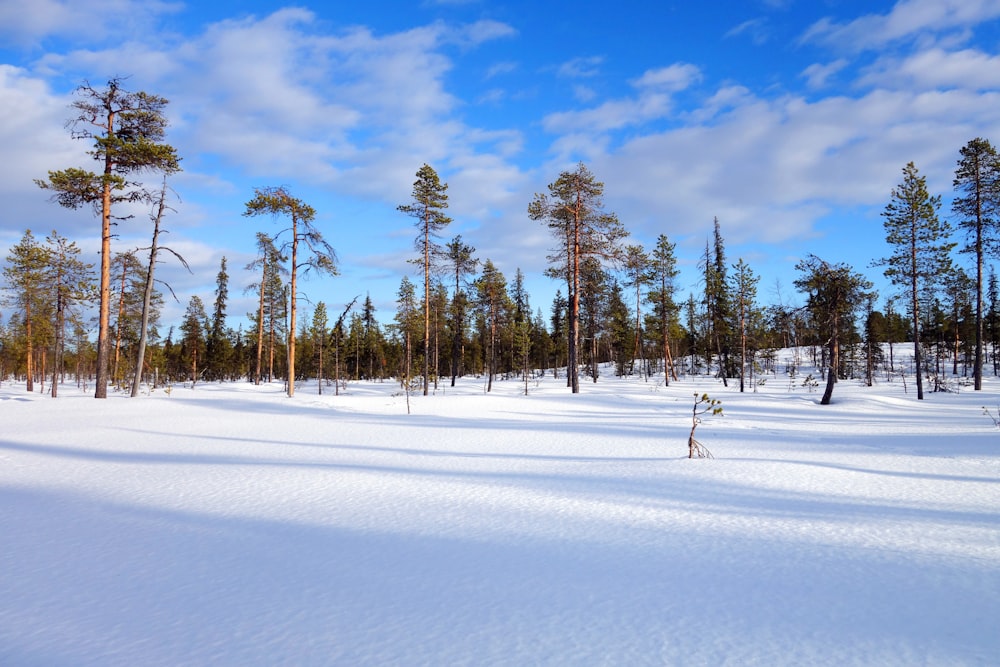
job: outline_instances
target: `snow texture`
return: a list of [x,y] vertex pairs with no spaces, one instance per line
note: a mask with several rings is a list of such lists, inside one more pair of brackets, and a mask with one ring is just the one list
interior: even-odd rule
[[[831,406],[818,405],[818,394],[780,375],[747,394],[708,378],[688,378],[664,387],[661,380],[617,379],[608,370],[596,385],[584,380],[581,395],[570,395],[563,379],[516,381],[496,382],[490,395],[474,377],[409,402],[394,383],[351,383],[341,395],[302,383],[290,400],[280,385],[202,384],[98,401],[68,385],[56,400],[4,383],[0,399],[0,664],[14,666],[329,665],[1000,665],[1000,431],[982,410],[1000,405],[1000,382],[990,379],[982,392],[931,393],[920,403],[898,378],[869,389],[852,380],[838,383]],[[705,418],[696,435],[717,458],[688,460],[686,443],[695,391],[722,400],[723,416]]]

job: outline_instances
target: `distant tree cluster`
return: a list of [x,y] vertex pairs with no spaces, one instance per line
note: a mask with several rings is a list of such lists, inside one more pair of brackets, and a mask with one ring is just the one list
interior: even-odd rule
[[[300,277],[310,271],[336,275],[336,254],[315,224],[316,210],[283,187],[257,188],[245,206],[246,217],[268,216],[281,223],[276,233],[256,232],[257,257],[245,267],[256,279],[247,288],[258,304],[243,327],[228,327],[229,272],[222,258],[212,301],[190,295],[182,321],[161,332],[162,287],[177,297],[154,273],[167,254],[187,266],[182,256],[159,242],[168,201],[167,178],[180,169],[180,157],[164,141],[166,99],[126,90],[116,78],[102,89],[81,85],[70,126],[73,137],[90,140],[98,172],[71,167],[36,182],[64,207],[91,206],[101,221],[102,253],[98,270],[80,260],[78,248],[54,232],[42,243],[28,230],[5,258],[0,326],[0,382],[15,378],[30,391],[47,382],[53,397],[62,382],[93,386],[96,398],[106,397],[109,387],[137,394],[142,387],[215,381],[283,382],[290,397],[298,380],[317,379],[319,388],[348,381],[395,381],[428,394],[444,378],[476,375],[489,392],[497,378],[523,380],[525,393],[538,373],[564,374],[569,390],[579,393],[581,375],[596,383],[604,367],[621,376],[660,377],[665,385],[685,374],[712,375],[745,391],[781,371],[794,383],[807,353],[826,381],[821,401],[828,404],[838,379],[913,378],[917,399],[923,398],[927,380],[935,391],[962,376],[980,390],[985,367],[1000,374],[1000,287],[990,262],[1000,254],[1000,160],[988,140],[976,137],[961,149],[954,178],[953,227],[940,216],[941,196],[931,194],[914,163],[907,164],[883,211],[888,255],[873,261],[899,290],[880,303],[870,281],[854,268],[811,255],[798,262],[795,286],[805,299],[805,306],[760,302],[758,276],[745,258],[728,259],[720,221],[715,219],[701,259],[701,291],[678,296],[675,244],[662,234],[651,249],[628,241],[628,230],[604,205],[604,186],[584,164],[562,173],[527,205],[527,216],[546,226],[552,236],[547,274],[561,285],[547,311],[532,306],[520,268],[509,278],[458,235],[446,241],[448,187],[429,164],[418,168],[410,200],[397,209],[415,220],[419,286],[404,275],[396,295],[396,311],[381,324],[370,295],[353,297],[342,309],[319,301],[302,317]],[[122,202],[148,202],[152,210],[151,246],[111,252],[112,229]],[[913,345],[912,362],[897,363],[893,345]],[[162,186],[149,190],[138,177],[156,174]],[[953,251],[969,256],[972,271],[961,268]],[[779,349],[796,349],[792,358],[778,359]],[[96,303],[97,320],[87,319]]]

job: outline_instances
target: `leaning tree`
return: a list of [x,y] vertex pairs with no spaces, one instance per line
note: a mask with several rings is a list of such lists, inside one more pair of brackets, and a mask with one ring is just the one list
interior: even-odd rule
[[872,296],[872,284],[845,264],[831,264],[813,255],[809,255],[797,264],[795,268],[803,274],[794,281],[795,287],[807,295],[807,308],[826,342],[828,350],[828,365],[826,386],[821,402],[822,406],[830,404],[834,387],[839,374],[841,342],[853,328],[855,312]]

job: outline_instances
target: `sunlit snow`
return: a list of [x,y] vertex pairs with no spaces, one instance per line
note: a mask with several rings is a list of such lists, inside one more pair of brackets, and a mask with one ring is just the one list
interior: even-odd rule
[[[712,379],[618,379],[607,368],[597,384],[583,380],[581,395],[570,395],[562,378],[537,380],[496,382],[488,395],[481,379],[467,378],[409,402],[395,383],[350,383],[339,395],[306,382],[288,399],[281,384],[201,384],[97,401],[70,384],[56,400],[5,382],[0,391],[0,664],[16,666],[305,665],[1000,665],[1000,431],[982,408],[998,411],[1000,382],[988,377],[985,391],[930,392],[922,403],[898,378],[868,388],[853,380],[838,383],[832,406],[819,406],[819,394],[780,373],[746,394]],[[705,418],[696,435],[716,458],[688,460],[686,443],[695,391],[723,400],[723,416]]]

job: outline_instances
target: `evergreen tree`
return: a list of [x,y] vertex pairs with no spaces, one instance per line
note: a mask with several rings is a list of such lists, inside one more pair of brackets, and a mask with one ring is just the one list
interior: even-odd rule
[[107,88],[100,90],[85,84],[77,88],[78,99],[72,106],[80,114],[69,122],[73,137],[94,140],[94,148],[88,153],[103,167],[100,175],[76,167],[49,173],[49,180],[35,180],[37,186],[54,192],[53,199],[64,207],[76,209],[90,204],[101,212],[101,261],[99,298],[97,375],[95,398],[106,398],[109,379],[110,351],[111,249],[112,208],[115,204],[140,201],[150,197],[138,184],[128,178],[145,171],[154,170],[169,174],[179,170],[179,160],[173,148],[162,142],[167,122],[164,110],[168,100],[142,92],[128,92],[121,88],[121,79],[109,80]]
[[1000,343],[1000,285],[995,270],[991,267],[988,275],[987,290],[988,309],[986,319],[986,335],[990,343],[991,355],[993,362],[993,376],[1000,374],[1000,358],[997,354],[997,348]]
[[622,285],[616,280],[610,283],[607,290],[606,316],[609,330],[611,347],[616,365],[616,372],[618,376],[623,376],[632,372],[630,369],[635,357],[629,352],[634,342],[634,329],[625,300]]
[[892,255],[877,262],[877,265],[887,266],[884,272],[893,284],[904,287],[908,292],[913,335],[917,396],[918,400],[923,400],[920,300],[920,291],[948,273],[950,264],[948,254],[955,244],[946,242],[950,229],[948,223],[939,219],[940,197],[928,194],[925,177],[920,176],[914,164],[910,162],[903,168],[903,182],[892,190],[891,199],[882,214],[888,242],[895,249]]
[[488,333],[488,338],[486,366],[488,376],[487,387],[487,392],[491,391],[493,379],[497,371],[497,349],[500,332],[504,324],[504,315],[507,310],[509,298],[505,276],[494,266],[491,260],[487,259],[484,265],[482,274],[476,282],[477,303],[484,318]]
[[430,358],[430,341],[431,325],[430,321],[431,273],[436,256],[440,253],[440,247],[436,240],[440,231],[452,221],[442,212],[448,207],[447,184],[441,182],[435,170],[425,163],[416,173],[417,179],[413,184],[412,203],[398,206],[398,211],[416,218],[419,234],[415,242],[416,248],[421,254],[420,262],[424,273],[424,342],[423,395],[429,395]]
[[[512,322],[511,321],[515,357],[520,366],[522,377],[526,382],[530,370],[529,368],[531,349],[531,312],[530,299],[524,283],[525,279],[521,269],[517,267],[514,281],[510,288],[509,295],[513,305]],[[527,395],[527,384],[525,391]]]
[[704,259],[705,283],[705,309],[709,340],[709,346],[706,351],[706,360],[710,367],[713,353],[719,359],[719,375],[723,381],[724,386],[728,386],[728,377],[730,373],[730,345],[732,312],[730,295],[728,291],[727,271],[724,245],[719,220],[714,218],[713,241],[710,247],[707,243]]
[[[566,323],[568,315],[568,302],[558,289],[551,305],[551,335],[553,347],[553,376],[558,378],[558,368],[567,358],[567,333],[568,327]],[[571,386],[568,378],[566,386]],[[567,373],[567,378],[571,374]]]
[[731,291],[736,309],[736,314],[740,347],[740,392],[744,392],[746,372],[748,365],[752,371],[754,361],[752,353],[748,359],[747,350],[747,345],[751,324],[755,316],[757,287],[759,279],[741,257],[737,264],[733,266],[733,273],[731,277]]
[[268,343],[269,357],[268,381],[272,380],[275,337],[275,332],[283,317],[283,299],[284,285],[280,277],[288,273],[283,264],[287,259],[278,249],[268,235],[258,231],[256,236],[258,252],[257,258],[246,266],[246,270],[261,270],[260,281],[251,285],[248,289],[257,289],[259,300],[258,311],[255,317],[250,317],[255,324],[256,336],[256,357],[254,375],[254,384],[259,385],[263,375],[262,361],[265,339]]
[[641,245],[628,245],[625,249],[623,266],[626,276],[625,286],[634,288],[635,306],[634,341],[631,352],[630,367],[630,374],[634,373],[635,359],[639,357],[645,369],[645,356],[643,352],[642,339],[641,316],[642,290],[653,281],[655,274],[650,258]]
[[55,317],[54,325],[55,343],[51,387],[51,397],[56,398],[58,393],[59,377],[63,370],[63,359],[65,348],[67,318],[71,317],[76,306],[93,300],[96,296],[96,287],[92,270],[93,265],[84,263],[79,257],[81,251],[77,245],[53,231],[46,239],[49,260],[47,270],[47,287],[54,303]]
[[602,330],[605,326],[610,285],[609,276],[597,259],[593,257],[587,257],[581,262],[580,273],[580,318],[585,340],[588,342],[586,360],[592,381],[596,383],[599,377],[599,346]]
[[628,234],[615,215],[603,210],[603,186],[584,165],[580,164],[575,171],[561,173],[558,179],[548,186],[549,194],[536,194],[528,209],[529,217],[533,220],[545,222],[553,235],[562,245],[550,259],[555,265],[565,267],[558,270],[567,280],[569,308],[568,327],[568,377],[573,394],[579,392],[578,366],[578,350],[580,335],[581,264],[587,257],[599,260],[617,259],[620,255],[620,242]]
[[796,287],[808,296],[807,308],[822,332],[821,336],[828,342],[828,367],[826,387],[821,402],[824,406],[831,402],[834,386],[838,378],[842,342],[847,338],[853,326],[853,319],[857,309],[863,305],[870,296],[872,284],[845,264],[832,265],[815,256],[811,255],[796,265],[796,269],[802,273],[801,277],[795,280]]
[[672,358],[670,332],[676,317],[677,306],[674,301],[676,286],[675,281],[678,274],[675,255],[675,244],[670,243],[666,235],[661,234],[658,238],[656,246],[653,250],[650,263],[652,288],[647,296],[653,308],[652,318],[658,332],[663,356],[665,380],[665,386],[669,386],[670,378],[677,379]]
[[[123,253],[116,253],[113,258],[111,267],[114,280],[111,291],[114,305],[114,318],[112,324],[114,338],[111,380],[119,387],[123,387],[127,374],[128,353],[137,345],[140,337],[140,328],[143,317],[144,289],[146,282],[146,270],[140,262],[134,250]],[[150,316],[151,326],[155,326],[163,296],[154,292]]]
[[531,325],[531,352],[533,360],[533,368],[540,369],[543,375],[545,369],[549,364],[552,351],[552,339],[546,328],[541,308],[538,308]]
[[379,377],[381,378],[382,357],[381,344],[381,335],[378,322],[375,316],[376,310],[369,295],[365,300],[361,316],[364,330],[363,341],[363,351],[364,357],[362,367],[366,369],[366,377],[370,380],[376,378],[376,367],[379,367]]
[[220,262],[220,269],[216,278],[216,290],[207,343],[205,364],[206,368],[206,378],[214,380],[221,380],[227,377],[232,354],[232,343],[226,327],[226,314],[228,295],[228,286],[229,276],[227,270],[227,258],[223,256]]
[[[316,306],[313,313],[312,323],[310,331],[310,335],[314,342],[316,371],[318,389],[317,393],[321,395],[324,378],[324,351],[327,346],[327,337],[328,317],[325,302],[319,301]],[[333,381],[338,382],[338,378],[335,376]],[[343,322],[338,322],[339,326]]]
[[26,230],[20,242],[11,248],[3,272],[7,293],[4,304],[16,309],[23,329],[26,383],[26,392],[34,392],[36,351],[43,349],[50,336],[49,322],[53,308],[51,294],[47,288],[46,272],[50,264],[49,251],[38,242],[30,230]]
[[[945,309],[948,321],[947,328],[951,334],[952,349],[951,353],[953,365],[952,374],[958,376],[958,366],[959,360],[962,355],[963,340],[974,338],[974,331],[976,325],[972,303],[973,296],[975,289],[975,282],[962,268],[956,268],[944,277],[942,284],[945,300]],[[974,330],[967,330],[966,326],[971,321]]]
[[465,335],[465,327],[469,302],[465,287],[465,277],[475,271],[478,261],[474,256],[475,248],[464,243],[460,234],[447,244],[446,251],[446,256],[450,266],[454,282],[450,313],[451,321],[451,386],[455,386],[456,378],[460,371],[460,363]]
[[[290,236],[281,249],[290,249],[290,320],[288,324],[287,375],[287,391],[289,398],[295,395],[295,338],[297,299],[297,280],[300,269],[307,271],[314,268],[318,273],[336,275],[336,257],[333,249],[314,225],[316,212],[313,207],[294,197],[283,187],[255,189],[255,196],[247,203],[244,215],[251,216],[266,214],[273,216],[287,216],[290,220]],[[311,254],[300,261],[299,252],[300,244],[304,244]]]
[[962,148],[953,184],[958,193],[952,204],[952,208],[958,219],[959,227],[967,232],[967,244],[961,251],[973,254],[976,268],[975,277],[975,333],[974,390],[982,390],[983,338],[984,261],[987,256],[996,256],[1000,250],[1000,171],[1000,158],[990,142],[981,138],[975,138]]
[[199,378],[199,360],[204,354],[206,344],[205,333],[208,326],[208,320],[203,301],[196,295],[191,297],[185,313],[181,328],[183,334],[182,347],[182,357],[186,360],[190,373],[189,373],[193,388]]
[[685,303],[685,315],[687,334],[687,344],[686,346],[688,357],[690,361],[690,372],[693,374],[697,372],[698,365],[699,345],[701,339],[704,338],[701,334],[696,300],[693,293],[689,293],[689,297]]
[[419,335],[420,329],[419,312],[417,308],[414,284],[404,275],[397,293],[397,312],[395,318],[395,326],[400,335],[403,345],[403,354],[399,376],[399,380],[404,388],[408,388],[413,368],[413,360],[412,349],[413,339]]

